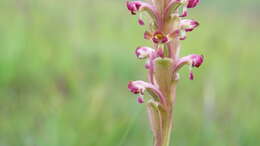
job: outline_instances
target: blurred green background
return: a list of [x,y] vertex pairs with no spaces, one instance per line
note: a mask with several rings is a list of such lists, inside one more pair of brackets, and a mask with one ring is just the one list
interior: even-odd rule
[[[127,81],[145,79],[144,62],[137,60],[133,53],[136,46],[147,45],[151,43],[142,39],[144,28],[137,25],[137,18],[130,15],[126,9],[124,0],[0,0],[0,146],[152,146],[152,136],[148,124],[145,106],[137,104],[135,96],[127,91]],[[260,55],[260,9],[260,0],[203,0],[198,7],[189,11],[189,17],[199,20],[201,24],[199,28],[188,34],[188,39],[183,42],[182,56],[192,53],[205,54],[205,64],[199,69],[194,70],[196,76],[194,81],[188,81],[188,68],[184,68],[181,72],[181,80],[178,87],[177,102],[174,113],[175,117],[171,146],[258,146],[260,142],[260,64]]]

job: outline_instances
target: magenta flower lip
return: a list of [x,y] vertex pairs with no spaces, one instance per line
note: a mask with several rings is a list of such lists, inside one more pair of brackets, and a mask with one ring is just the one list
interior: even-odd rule
[[204,56],[202,55],[195,55],[193,56],[192,57],[192,66],[195,67],[199,68],[203,62],[204,60]]

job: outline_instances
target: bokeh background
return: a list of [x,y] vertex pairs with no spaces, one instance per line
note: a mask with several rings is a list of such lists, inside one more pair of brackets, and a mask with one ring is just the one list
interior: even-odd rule
[[[144,28],[137,25],[137,18],[130,15],[126,9],[124,0],[0,0],[0,146],[152,146],[152,138],[147,119],[145,106],[137,104],[135,96],[128,92],[126,83],[130,80],[145,79],[144,62],[137,60],[133,53],[137,45],[147,45],[151,43],[142,39]],[[188,68],[182,69],[177,96],[177,102],[174,113],[175,117],[175,123],[171,146],[258,146],[260,142],[260,41],[260,0],[202,0],[201,4],[195,9],[190,9],[188,17],[199,20],[201,24],[199,28],[189,34],[188,39],[183,42],[182,56],[192,53],[205,54],[205,64],[199,69],[194,70],[196,77],[194,81],[188,80]]]

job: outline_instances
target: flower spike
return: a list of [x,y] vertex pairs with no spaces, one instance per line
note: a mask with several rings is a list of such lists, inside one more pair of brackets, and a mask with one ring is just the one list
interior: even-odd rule
[[[181,47],[181,40],[185,40],[188,33],[192,31],[200,25],[197,21],[183,18],[187,16],[189,8],[195,8],[201,0],[143,0],[145,1],[137,0],[126,1],[127,8],[132,15],[138,15],[138,24],[140,25],[148,27],[144,33],[144,39],[151,41],[151,47],[141,46],[135,49],[135,54],[138,59],[142,59],[145,60],[145,66],[147,73],[147,83],[141,80],[131,81],[128,84],[129,91],[137,95],[137,102],[142,105],[144,102],[148,112],[148,116],[154,139],[154,146],[169,146],[170,144],[171,131],[173,118],[173,110],[176,99],[177,82],[178,84],[180,77],[178,72],[184,65],[188,65],[189,69],[189,74],[188,76],[190,80],[194,80],[194,76],[193,69],[201,66],[205,58],[201,55],[192,54],[185,57],[179,58]],[[142,16],[143,12],[148,13],[148,19],[143,19]],[[145,93],[149,94],[151,98],[144,98]]]

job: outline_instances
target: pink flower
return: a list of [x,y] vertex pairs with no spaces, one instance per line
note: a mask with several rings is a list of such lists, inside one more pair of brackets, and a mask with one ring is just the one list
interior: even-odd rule
[[[138,98],[141,96],[142,98],[144,94],[144,92],[147,88],[148,89],[155,94],[162,104],[165,104],[166,103],[165,99],[166,100],[164,96],[161,92],[157,87],[150,83],[145,82],[140,80],[137,81],[131,81],[128,83],[128,87],[129,91],[135,94],[140,94],[140,96]],[[138,99],[138,101],[140,100],[141,102],[141,99]]]
[[183,20],[181,20],[180,24],[181,28],[187,32],[189,32],[193,30],[194,29],[199,26],[199,22],[195,21],[196,20],[185,19]]
[[199,68],[203,62],[204,58],[203,55],[193,55],[191,56],[192,62],[192,67],[196,67]]
[[129,91],[135,94],[142,94],[143,95],[145,90],[148,86],[146,82],[142,81],[131,81],[128,83],[128,87]]
[[187,7],[189,8],[193,8],[197,6],[197,4],[201,1],[199,0],[188,0],[188,4]]
[[179,59],[175,68],[175,71],[177,71],[183,66],[186,64],[191,65],[189,66],[199,68],[203,62],[204,58],[203,55],[192,54],[192,55],[187,56],[183,57],[180,59]]
[[153,39],[152,37],[153,42],[157,44],[166,43],[168,42],[168,37],[163,34],[162,32],[158,31],[153,34]]
[[127,0],[126,5],[128,9],[131,13],[132,15],[136,15],[137,11],[139,11],[139,10],[141,6],[141,2],[137,1],[130,1],[132,2],[128,1]]
[[153,52],[154,54],[155,50],[151,48],[147,47],[139,47],[137,48],[136,49],[135,53],[138,59],[144,59],[151,56]]

